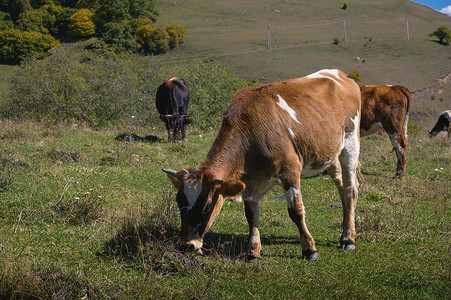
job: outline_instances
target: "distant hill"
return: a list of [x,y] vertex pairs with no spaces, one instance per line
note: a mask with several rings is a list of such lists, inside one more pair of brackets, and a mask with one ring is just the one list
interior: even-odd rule
[[[256,79],[262,83],[302,76],[323,68],[339,68],[347,73],[356,68],[363,78],[363,84],[401,84],[414,91],[431,87],[436,80],[445,76],[451,71],[451,47],[438,44],[436,40],[428,35],[440,25],[444,24],[451,28],[451,18],[425,6],[411,1],[376,0],[372,1],[363,0],[347,1],[348,6],[347,10],[342,9],[344,1],[316,0],[295,1],[247,0],[163,0],[158,2],[163,15],[156,24],[161,26],[175,22],[182,24],[188,29],[185,45],[161,58],[168,63],[198,58],[215,58],[227,64],[241,76],[250,79]],[[444,99],[425,106],[431,113],[451,108],[450,85],[441,88]],[[424,102],[431,97],[424,94],[417,101]],[[420,110],[423,105],[418,102],[413,108]],[[338,45],[333,44],[334,37],[340,40]]]

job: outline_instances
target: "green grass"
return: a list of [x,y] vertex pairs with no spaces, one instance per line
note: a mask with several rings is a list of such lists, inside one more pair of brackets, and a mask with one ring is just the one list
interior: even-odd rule
[[[354,252],[338,250],[342,214],[335,186],[327,175],[301,181],[308,226],[321,253],[317,262],[302,261],[297,229],[289,219],[281,189],[277,188],[268,193],[261,205],[262,262],[258,265],[244,263],[248,235],[243,204],[227,203],[205,238],[205,257],[178,251],[176,244],[180,223],[172,186],[160,168],[180,169],[186,166],[196,167],[201,163],[214,139],[216,131],[207,132],[191,129],[188,143],[168,145],[162,123],[158,128],[139,128],[125,124],[112,129],[96,130],[72,124],[51,125],[33,122],[10,122],[2,120],[0,126],[0,298],[73,298],[266,299],[373,298],[450,299],[450,238],[451,156],[449,139],[442,137],[430,139],[418,124],[410,127],[406,178],[401,181],[391,179],[396,170],[395,155],[387,137],[375,135],[361,140],[361,159],[365,180],[361,188],[356,212],[357,248]],[[343,1],[306,1],[300,4],[290,1],[195,1],[159,1],[163,14],[158,23],[180,23],[188,28],[186,44],[164,56],[149,58],[170,64],[202,57],[216,57],[244,77],[265,82],[304,75],[322,68],[358,69],[366,84],[403,84],[413,91],[430,86],[449,71],[449,49],[432,41],[426,34],[439,25],[449,23],[448,18],[410,1],[352,1],[346,11],[342,10]],[[432,100],[429,94],[412,102],[413,111],[429,114],[421,123],[424,130],[435,123],[433,112],[449,109],[450,95],[445,83],[444,91]],[[356,26],[358,20],[371,20],[376,19],[409,19],[412,40],[407,41],[401,32],[381,23]],[[343,43],[340,24],[319,31],[304,26],[311,23],[344,18],[349,22],[349,41]],[[156,135],[164,142],[128,142],[114,138],[129,130],[141,136]],[[276,35],[281,48],[266,49],[268,23]],[[2,76],[12,72],[15,66],[2,66]],[[0,90],[8,89],[3,76],[0,80]],[[342,40],[339,45],[331,45],[335,35]],[[356,56],[365,59],[365,63],[355,61]]]
[[395,156],[387,137],[375,135],[362,140],[361,158],[365,181],[361,187],[357,210],[357,251],[343,251],[337,248],[340,234],[341,210],[336,190],[328,175],[301,181],[309,229],[316,241],[320,254],[319,260],[311,263],[302,260],[297,230],[288,217],[285,200],[279,198],[283,193],[278,187],[267,194],[261,207],[262,262],[258,265],[246,264],[244,260],[247,244],[247,225],[242,204],[226,203],[205,239],[205,256],[201,257],[178,251],[176,247],[177,234],[180,224],[172,187],[160,168],[179,169],[187,165],[196,167],[200,164],[214,139],[215,132],[190,131],[188,143],[179,144],[119,141],[114,138],[124,132],[132,131],[140,136],[155,135],[164,140],[166,135],[162,128],[150,129],[128,127],[96,131],[68,124],[55,127],[33,122],[19,123],[2,121],[0,128],[0,266],[0,291],[4,298],[48,298],[55,297],[78,298],[86,296],[93,298],[234,298],[260,299],[281,298],[416,298],[442,299],[450,297],[450,231],[451,157],[448,138],[429,139],[420,132],[410,132],[407,172],[406,180],[400,181],[391,179],[395,171]]

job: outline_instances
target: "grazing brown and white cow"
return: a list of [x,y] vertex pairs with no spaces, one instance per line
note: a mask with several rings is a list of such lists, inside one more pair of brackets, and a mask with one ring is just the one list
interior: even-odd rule
[[359,86],[361,91],[362,104],[360,130],[361,137],[370,135],[383,128],[389,136],[397,157],[397,170],[394,178],[401,178],[405,175],[406,169],[407,128],[408,121],[411,102],[411,96],[408,89],[399,85],[392,86],[388,85],[379,85],[377,86]]
[[244,200],[246,217],[249,225],[249,260],[257,263],[261,258],[261,244],[258,226],[259,214],[259,202],[268,190],[278,184],[285,190],[289,216],[299,229],[303,256],[309,260],[315,260],[318,254],[315,243],[306,226],[304,208],[300,188],[300,178],[313,176],[320,173],[327,168],[337,186],[343,205],[343,231],[340,242],[343,249],[355,249],[355,231],[354,214],[358,193],[358,183],[356,179],[356,168],[358,161],[359,147],[360,95],[359,87],[340,70],[322,70],[306,77],[268,84],[255,88],[245,88],[237,93],[223,117],[223,122],[218,134],[202,165],[197,170],[187,169],[176,171],[163,169],[178,191],[176,198],[181,214],[181,242],[185,245],[201,252],[204,235],[218,215],[225,199],[236,201]]
[[438,133],[442,131],[448,131],[448,136],[451,136],[450,126],[451,116],[451,110],[446,110],[441,113],[435,125],[432,130],[429,131],[430,135],[433,136],[437,136]]
[[172,77],[171,79],[165,81],[158,87],[156,95],[156,105],[157,109],[160,114],[160,119],[164,121],[168,134],[168,142],[178,142],[186,139],[185,124],[191,123],[191,120],[186,116],[189,105],[189,92],[187,84],[183,78]]

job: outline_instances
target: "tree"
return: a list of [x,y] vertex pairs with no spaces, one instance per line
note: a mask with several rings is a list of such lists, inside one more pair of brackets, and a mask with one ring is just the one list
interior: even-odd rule
[[9,14],[4,12],[0,11],[0,30],[5,30],[9,29],[14,28],[14,24],[11,20],[11,18]]
[[51,35],[37,32],[28,32],[26,31],[22,32],[17,29],[7,29],[9,30],[0,31],[0,59],[4,61],[17,63],[29,56],[36,55],[44,53],[53,48],[59,48],[59,41],[55,40]]
[[36,9],[28,10],[20,14],[19,18],[17,22],[21,29],[28,31],[34,31],[46,34],[52,31],[55,21],[55,17],[50,14],[46,8],[42,7],[40,9]]
[[131,52],[135,51],[137,43],[132,34],[132,29],[130,25],[123,23],[107,23],[104,27],[104,31],[100,34],[100,38],[116,52]]
[[153,21],[148,18],[135,18],[128,21],[128,25],[130,26],[133,33],[134,34],[136,33],[137,29],[145,25],[153,25]]
[[451,40],[451,31],[447,25],[441,25],[433,32],[428,35],[433,36],[434,36],[438,38],[439,39],[439,43],[444,44],[448,44]]
[[4,1],[0,1],[0,9],[1,11],[9,13],[14,21],[17,20],[20,14],[27,11],[32,9],[32,7],[30,3],[30,0],[2,0]]
[[68,28],[69,30],[69,34],[77,38],[87,38],[93,36],[95,33],[95,25],[93,20],[94,14],[88,9],[81,9],[75,13],[71,16]]
[[96,16],[95,20],[97,25],[102,29],[103,25],[109,22],[118,22],[131,19],[138,18],[148,18],[154,23],[159,15],[159,12],[156,0],[98,0],[95,5]]

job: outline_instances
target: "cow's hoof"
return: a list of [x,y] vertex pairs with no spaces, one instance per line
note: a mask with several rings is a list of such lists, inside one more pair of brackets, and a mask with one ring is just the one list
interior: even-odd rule
[[319,252],[316,250],[311,250],[309,249],[305,251],[302,251],[303,259],[305,259],[309,261],[315,261],[318,257]]
[[247,260],[248,263],[256,264],[261,263],[259,262],[263,259],[259,256],[256,256],[248,255]]
[[354,242],[350,240],[345,240],[347,241],[342,241],[340,242],[341,246],[340,248],[346,250],[354,250],[356,246]]

